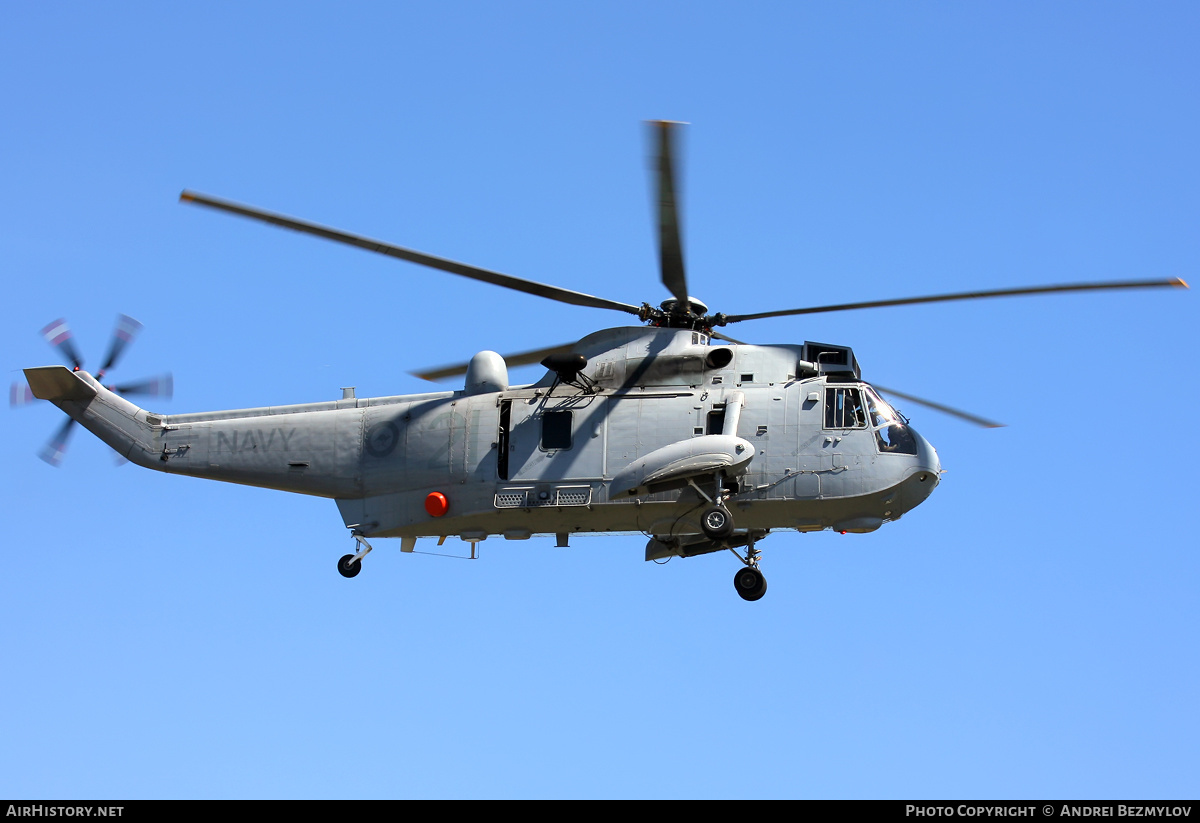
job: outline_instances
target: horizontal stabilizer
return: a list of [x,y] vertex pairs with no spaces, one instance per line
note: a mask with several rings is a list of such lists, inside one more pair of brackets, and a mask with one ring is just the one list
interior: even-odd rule
[[25,369],[24,373],[34,397],[49,401],[64,400],[87,401],[96,395],[96,389],[78,374],[63,366],[48,366]]

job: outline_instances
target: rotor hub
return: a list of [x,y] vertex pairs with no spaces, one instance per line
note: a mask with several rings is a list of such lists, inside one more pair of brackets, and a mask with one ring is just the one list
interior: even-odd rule
[[689,295],[687,299],[686,308],[680,309],[679,302],[676,298],[670,298],[663,301],[660,305],[665,312],[672,315],[677,314],[702,316],[706,314],[708,310],[708,306],[701,301]]
[[711,317],[706,314],[708,307],[702,302],[689,296],[685,308],[681,308],[680,301],[674,298],[664,300],[657,309],[644,302],[639,312],[638,318],[652,327],[687,329],[711,334],[713,325],[720,325],[719,318],[724,318],[723,314]]

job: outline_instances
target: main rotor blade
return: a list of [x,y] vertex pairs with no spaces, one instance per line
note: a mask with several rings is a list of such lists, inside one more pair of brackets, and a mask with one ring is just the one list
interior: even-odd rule
[[39,457],[48,464],[58,467],[64,457],[68,440],[76,421],[72,418],[68,418],[51,439],[42,449],[39,453]]
[[72,333],[65,319],[60,318],[44,327],[40,333],[47,342],[58,350],[71,361],[75,368],[82,368],[83,360],[78,354],[72,342]]
[[[576,343],[569,343],[559,345],[521,352],[502,356],[509,368],[514,368],[539,363],[551,354],[570,352]],[[463,375],[467,372],[468,363],[460,363],[447,365],[410,373],[419,378],[435,382]],[[742,341],[736,340],[719,333],[713,332],[711,336],[728,342],[745,345]]]
[[[509,368],[514,368],[541,362],[546,357],[552,354],[570,351],[575,344],[570,343],[502,356]],[[431,381],[440,381],[466,374],[468,363],[457,363],[428,369],[418,372],[411,372],[414,376]]]
[[739,340],[735,339],[721,333],[720,333],[714,331],[709,334],[713,338],[739,345],[751,345]]
[[133,318],[123,314],[119,314],[108,354],[96,377],[101,378],[109,369],[114,366],[128,344],[133,340],[143,327],[142,323]]
[[615,310],[638,315],[640,307],[480,268],[305,221],[185,190],[180,195],[181,202],[190,202],[353,246],[384,255],[522,292],[574,305]]
[[875,383],[870,383],[874,388],[882,393],[915,403],[958,418],[979,426],[989,428],[1005,427],[1005,424],[990,420],[961,410],[928,400],[887,388]]
[[677,299],[678,310],[686,312],[688,304],[688,293],[682,248],[680,211],[677,198],[674,168],[675,147],[677,142],[674,136],[674,129],[677,124],[670,121],[652,121],[650,125],[657,149],[656,164],[656,186],[661,280],[669,292]]
[[724,318],[725,324],[765,318],[853,310],[859,309],[986,298],[1070,292],[1150,288],[1159,287],[1189,287],[1180,277],[1160,280],[1142,280],[1083,283],[956,293],[929,296],[843,304],[738,315],[729,315]]

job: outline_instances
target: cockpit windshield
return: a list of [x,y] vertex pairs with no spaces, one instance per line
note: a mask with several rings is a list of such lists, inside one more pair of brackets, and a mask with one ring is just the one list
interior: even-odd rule
[[866,387],[864,392],[870,414],[871,425],[875,432],[878,447],[881,453],[917,454],[916,440],[907,425],[907,421],[902,417],[870,387]]
[[901,418],[895,410],[875,392],[873,388],[867,387],[866,392],[871,418],[872,428],[902,422]]

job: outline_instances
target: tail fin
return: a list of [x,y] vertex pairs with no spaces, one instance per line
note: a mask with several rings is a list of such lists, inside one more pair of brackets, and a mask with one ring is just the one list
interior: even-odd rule
[[42,366],[37,368],[25,368],[25,379],[29,381],[29,388],[39,400],[62,400],[87,401],[96,396],[96,388],[65,366]]
[[96,396],[96,388],[78,374],[63,366],[48,366],[24,369],[24,373],[34,396],[40,399],[54,401],[71,400],[85,402]]

